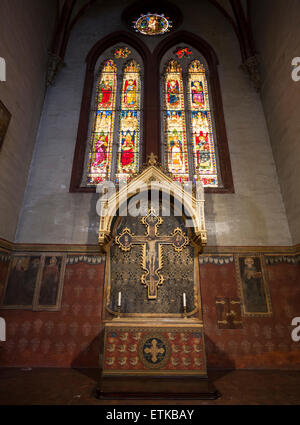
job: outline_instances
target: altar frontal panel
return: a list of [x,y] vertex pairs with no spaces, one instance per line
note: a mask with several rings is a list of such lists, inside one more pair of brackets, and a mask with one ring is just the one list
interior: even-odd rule
[[107,324],[105,328],[105,337],[103,363],[103,375],[110,375],[125,374],[132,375],[146,374],[155,375],[206,375],[206,363],[204,345],[203,330],[202,326],[191,326],[187,325],[164,327],[149,326],[113,325]]

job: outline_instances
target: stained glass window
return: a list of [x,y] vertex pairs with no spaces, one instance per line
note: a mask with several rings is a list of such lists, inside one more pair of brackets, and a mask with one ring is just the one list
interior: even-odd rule
[[179,59],[183,59],[181,58],[188,56],[192,54],[192,51],[186,47],[181,48],[177,49],[176,49],[175,53]]
[[112,149],[114,125],[116,105],[117,71],[117,68],[113,60],[107,60],[103,67],[97,82],[97,87],[95,107],[95,113],[91,137],[91,147],[89,156],[88,175],[87,183],[93,185],[109,178],[111,171]]
[[131,53],[130,49],[126,47],[123,47],[119,48],[114,51],[114,55],[116,59],[120,59],[122,58],[124,59],[128,57]]
[[186,130],[185,109],[183,89],[182,68],[176,60],[171,60],[167,65],[165,72],[165,90],[164,94],[165,104],[165,135],[167,148],[166,155],[167,156],[166,161],[168,165],[168,171],[174,175],[174,179],[180,181],[184,181],[189,179],[188,157],[187,147]]
[[[184,45],[171,53],[166,53],[167,63],[164,69],[163,92],[164,114],[164,141],[165,165],[169,172],[173,174],[174,180],[181,182],[186,180],[201,181],[204,186],[211,187],[218,187],[219,183],[215,141],[215,135],[213,129],[213,122],[207,78],[207,72],[205,67],[197,57],[197,52]],[[178,60],[170,59],[170,55],[177,55]]]
[[206,74],[205,69],[199,60],[194,60],[189,64],[188,72],[189,107],[190,111],[193,146],[194,168],[195,172],[194,176],[195,180],[201,180],[204,185],[216,187],[218,184],[217,169],[214,136],[212,128],[212,122]]
[[136,61],[132,60],[124,67],[123,77],[121,102],[120,123],[119,141],[118,156],[117,181],[125,180],[132,174],[136,173],[139,168],[140,132],[140,92],[140,68]]
[[142,108],[143,100],[141,96],[142,84],[142,62],[138,53],[129,47],[117,45],[113,48],[109,48],[98,60],[98,72],[94,88],[94,98],[91,110],[89,129],[89,145],[86,151],[86,173],[83,179],[84,185],[95,186],[103,181],[110,180],[117,183],[124,180],[139,171],[141,150],[140,146],[142,118]]
[[[216,142],[207,76],[207,67],[199,58],[198,54],[187,46],[180,46],[174,51],[170,50],[166,55],[163,63],[162,100],[164,113],[163,126],[164,150],[164,162],[168,171],[173,174],[174,180],[181,182],[189,180],[201,180],[205,187],[218,187],[221,183],[218,171],[216,151]],[[127,179],[138,172],[140,168],[141,134],[141,106],[142,100],[141,93],[142,75],[139,55],[125,46],[116,46],[115,50],[110,49],[109,54],[100,69],[95,88],[95,100],[90,125],[90,145],[87,155],[87,185],[94,186],[104,180],[112,180],[119,182]]]

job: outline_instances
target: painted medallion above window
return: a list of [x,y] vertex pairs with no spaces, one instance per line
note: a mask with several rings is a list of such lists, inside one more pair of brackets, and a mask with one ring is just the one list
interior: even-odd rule
[[162,14],[149,13],[145,15],[142,14],[137,20],[133,22],[134,24],[134,29],[138,32],[144,35],[160,35],[169,32],[172,27],[172,23],[168,17],[166,17]]

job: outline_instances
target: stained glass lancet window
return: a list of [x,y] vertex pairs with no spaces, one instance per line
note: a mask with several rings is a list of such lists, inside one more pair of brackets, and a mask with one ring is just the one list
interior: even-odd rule
[[116,107],[117,70],[117,68],[113,60],[107,60],[104,65],[97,81],[97,87],[93,127],[91,137],[91,146],[89,156],[89,160],[87,182],[91,186],[109,178],[111,173],[112,151],[113,136]]
[[99,59],[96,68],[94,91],[94,97],[92,102],[89,127],[88,144],[85,155],[85,174],[82,179],[82,183],[86,186],[95,186],[103,181],[108,180],[118,182],[126,180],[133,174],[137,173],[140,167],[141,145],[142,109],[143,65],[141,57],[133,48],[116,44],[113,48],[107,49]]
[[140,68],[136,61],[132,60],[124,67],[122,90],[120,121],[119,143],[118,156],[117,181],[126,180],[130,175],[136,173],[139,168],[140,132],[140,104],[141,100],[140,96],[141,92],[140,87]]
[[214,136],[212,128],[212,120],[208,92],[207,79],[204,67],[199,60],[194,60],[189,64],[188,72],[189,107],[190,111],[193,146],[194,168],[195,173],[194,180],[201,180],[204,185],[214,187],[218,186],[218,182],[216,158],[215,149]]
[[179,46],[165,53],[161,63],[162,81],[161,80],[162,94],[163,115],[164,161],[165,168],[173,175],[173,179],[180,182],[190,180],[201,181],[204,186],[216,188],[222,185],[217,161],[216,136],[214,128],[214,121],[213,112],[210,105],[211,94],[209,93],[208,70],[206,62],[197,51],[189,46]]
[[186,133],[185,108],[184,101],[182,71],[181,67],[176,60],[171,60],[167,65],[165,72],[165,91],[164,95],[165,103],[165,140],[167,147],[166,152],[167,156],[166,161],[168,165],[168,171],[174,175],[174,179],[181,182],[189,179],[188,157]]

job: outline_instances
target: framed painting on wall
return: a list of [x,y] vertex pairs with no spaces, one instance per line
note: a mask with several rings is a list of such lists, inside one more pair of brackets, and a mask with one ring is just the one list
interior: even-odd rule
[[25,309],[32,310],[33,306],[34,296],[40,271],[41,260],[41,256],[35,255],[16,255],[11,260],[4,290],[1,308],[10,309]]
[[58,311],[61,306],[61,302],[66,261],[66,256],[59,254],[44,255],[40,254],[23,254],[14,256],[11,261],[7,277],[0,308],[3,309],[18,309],[38,311]]
[[37,290],[35,295],[34,304],[34,310],[58,311],[61,307],[61,303],[63,287],[64,278],[66,262],[66,256],[58,255],[53,254],[49,256],[43,256],[41,262],[42,262],[40,279],[38,281]]
[[11,114],[2,102],[0,100],[0,150],[2,146],[4,141],[11,118]]
[[272,315],[272,310],[270,294],[268,285],[265,265],[263,256],[258,254],[254,255],[253,254],[245,255],[235,255],[235,262],[237,278],[239,284],[239,288],[242,301],[242,312],[244,316],[248,316],[267,317]]

